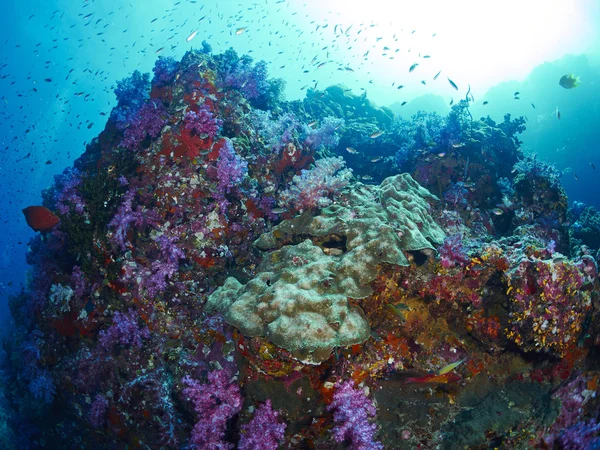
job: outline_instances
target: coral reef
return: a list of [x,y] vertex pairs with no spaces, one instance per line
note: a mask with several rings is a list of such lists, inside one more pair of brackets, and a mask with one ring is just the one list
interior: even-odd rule
[[[31,207],[47,219],[33,227],[41,232],[29,242],[27,286],[8,303],[16,325],[13,338],[5,343],[0,374],[4,389],[0,399],[3,448],[357,448],[593,448],[598,445],[600,321],[598,267],[598,211],[575,202],[570,211],[558,171],[533,156],[525,157],[519,147],[525,119],[473,120],[468,99],[456,103],[446,117],[423,113],[404,119],[341,86],[308,89],[303,101],[282,100],[283,81],[268,78],[267,65],[230,50],[214,55],[205,42],[201,50],[187,52],[181,61],[159,57],[152,75],[136,72],[116,85],[117,102],[103,130],[43,194],[43,206]],[[5,421],[6,411],[14,412],[20,420]]]

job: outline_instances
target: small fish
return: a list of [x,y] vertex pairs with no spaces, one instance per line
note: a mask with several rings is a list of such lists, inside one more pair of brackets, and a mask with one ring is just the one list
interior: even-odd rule
[[594,164],[590,162],[591,163],[589,163],[591,167],[595,172],[596,168],[595,170],[595,165]]
[[317,120],[315,120],[311,121],[308,125],[308,127],[314,128],[316,125],[317,124]]
[[197,35],[198,31],[199,30],[197,30],[193,31],[186,39],[186,42],[189,42]]
[[574,175],[575,180],[579,180],[579,178],[575,172]]
[[385,133],[382,131],[378,131],[373,133],[370,136],[371,139],[374,139],[379,137]]
[[375,179],[371,176],[367,175],[363,175],[361,178],[361,179],[367,181],[371,181]]
[[458,86],[449,78],[447,78],[448,81],[452,87],[456,90],[458,90]]
[[403,85],[399,85],[397,88],[398,90],[403,88],[405,86]]
[[52,161],[51,160],[47,160],[45,164],[48,165],[52,164]]
[[164,47],[159,48],[158,50],[156,50],[155,54],[157,54],[157,55],[163,51],[164,49]]
[[434,81],[437,80],[437,79],[441,73],[441,69],[434,77],[433,79]]
[[415,68],[420,64],[416,63],[412,65],[411,65],[409,69],[409,73],[413,72],[415,69]]
[[355,149],[352,147],[346,147],[346,151],[351,154],[358,154],[359,152]]
[[407,319],[405,317],[401,310],[394,305],[390,303],[387,304],[387,305],[391,312],[403,322]]
[[273,208],[271,211],[272,213],[277,215],[282,214],[288,211],[286,208],[278,207],[277,208]]
[[373,339],[378,342],[382,341],[382,339],[380,335],[374,331],[370,331],[372,332],[370,334]]
[[561,119],[561,115],[559,110],[557,106],[556,109],[556,116],[559,121]]
[[517,91],[512,95],[516,97],[517,96],[521,94],[519,93],[521,92]]
[[535,105],[532,103],[531,102],[531,106],[534,108],[532,109],[536,109]]
[[484,101],[483,104],[484,106],[488,104],[489,102],[488,101]]
[[493,208],[492,210],[491,208],[491,212],[496,215],[499,216],[505,213],[504,212],[501,208]]
[[447,373],[452,371],[466,360],[468,358],[463,358],[463,359],[447,365],[439,370],[438,369],[437,375],[443,375]]
[[456,143],[452,144],[452,148],[461,148],[466,146],[467,145],[463,142],[459,143]]
[[578,87],[581,84],[580,77],[574,75],[574,74],[571,74],[567,75],[563,75],[559,81],[559,85],[564,88],[566,89],[570,89]]
[[247,29],[247,27],[240,27],[242,28],[238,28],[235,32],[235,35],[240,35],[246,31]]
[[407,101],[403,101],[401,104],[401,106],[403,106],[407,104]]
[[380,156],[376,157],[375,157],[370,160],[371,163],[376,163],[382,160],[382,157]]
[[452,106],[454,104],[454,100],[452,98],[449,104],[449,106]]
[[446,154],[445,152],[441,152],[437,154],[438,157],[443,158]]
[[441,375],[434,374],[430,374],[420,377],[410,377],[405,379],[405,383],[431,383],[446,384],[458,381],[462,378],[458,374],[451,372],[445,374]]
[[424,80],[423,80],[420,82],[424,85],[426,85],[426,81]]

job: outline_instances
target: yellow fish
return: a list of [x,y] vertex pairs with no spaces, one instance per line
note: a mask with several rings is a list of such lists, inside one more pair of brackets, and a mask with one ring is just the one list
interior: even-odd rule
[[559,81],[559,85],[564,88],[567,89],[571,89],[577,87],[581,84],[580,77],[576,76],[573,74],[569,74],[561,77]]
[[452,371],[455,369],[467,359],[468,358],[463,358],[463,359],[447,365],[439,370],[437,373],[438,376],[443,375]]

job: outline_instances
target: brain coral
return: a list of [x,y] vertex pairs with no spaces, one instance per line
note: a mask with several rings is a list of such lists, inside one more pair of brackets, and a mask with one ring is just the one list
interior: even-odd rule
[[215,291],[208,299],[207,309],[222,312],[226,321],[239,329],[247,336],[261,336],[289,351],[297,358],[305,362],[316,364],[327,359],[334,347],[360,343],[368,339],[370,331],[369,325],[360,308],[350,305],[347,298],[363,299],[372,293],[370,285],[382,264],[409,266],[408,253],[418,252],[425,257],[435,251],[432,243],[440,244],[446,236],[431,217],[429,202],[438,200],[405,173],[384,180],[380,186],[368,186],[357,183],[347,190],[340,203],[329,206],[314,217],[309,211],[296,218],[284,221],[268,233],[262,235],[254,244],[261,250],[272,250],[257,268],[258,275],[244,286],[234,278],[228,278],[223,286]]

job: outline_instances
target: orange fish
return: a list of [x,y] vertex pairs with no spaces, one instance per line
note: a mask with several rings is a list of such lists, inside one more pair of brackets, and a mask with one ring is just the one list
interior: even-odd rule
[[458,381],[461,379],[460,375],[452,372],[449,372],[441,375],[435,374],[428,374],[421,377],[411,377],[405,379],[405,383],[429,383],[446,384]]
[[35,231],[47,232],[54,228],[59,223],[60,219],[46,207],[40,206],[30,206],[22,210],[28,225]]

